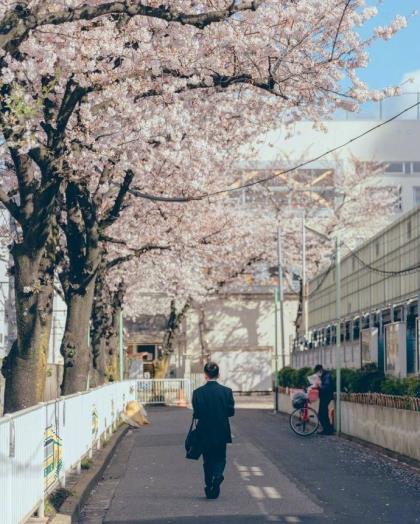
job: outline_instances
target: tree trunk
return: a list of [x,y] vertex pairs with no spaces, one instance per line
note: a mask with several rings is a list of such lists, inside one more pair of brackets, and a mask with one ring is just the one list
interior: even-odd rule
[[110,290],[105,277],[106,273],[100,271],[96,280],[95,293],[95,299],[92,314],[91,339],[92,341],[92,355],[93,367],[96,373],[98,384],[119,380],[119,356],[118,352],[119,342],[119,324],[123,300],[125,289],[122,283],[114,293]]
[[154,376],[154,378],[159,379],[163,379],[167,377],[169,367],[170,359],[170,354],[164,354],[161,359],[158,360],[155,365]]
[[81,289],[70,293],[66,300],[67,306],[67,315],[65,329],[61,347],[61,353],[64,359],[64,369],[63,382],[61,388],[62,395],[67,395],[87,390],[91,359],[89,343],[89,333],[95,285],[95,277],[92,277],[91,281]]
[[[120,357],[119,354],[119,338],[120,320],[122,309],[121,303],[119,306],[113,309],[112,320],[112,334],[108,342],[107,361],[107,377],[108,381],[116,381],[120,379],[119,364]],[[124,370],[126,369],[125,362],[124,363]]]
[[11,251],[14,262],[14,279],[16,310],[17,337],[3,365],[3,373],[6,379],[5,396],[5,414],[27,408],[44,400],[44,396],[49,340],[52,322],[54,265],[51,258],[41,250],[35,252],[28,250],[24,244],[16,244]]

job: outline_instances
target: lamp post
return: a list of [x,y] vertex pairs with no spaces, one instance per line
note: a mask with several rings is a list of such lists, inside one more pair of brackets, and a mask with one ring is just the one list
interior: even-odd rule
[[341,431],[341,259],[339,234],[338,233],[335,239],[336,261],[336,320],[337,324],[336,331],[336,429],[338,435]]
[[275,334],[274,357],[274,413],[278,413],[278,302],[277,289],[274,289],[274,326]]
[[278,266],[278,294],[280,309],[280,318],[281,340],[281,356],[282,368],[286,367],[285,366],[285,343],[284,320],[284,296],[283,273],[282,243],[281,232],[280,227],[278,227],[277,232],[277,244]]
[[120,381],[123,381],[124,377],[124,348],[123,327],[123,312],[122,308],[121,308],[119,316],[119,363]]

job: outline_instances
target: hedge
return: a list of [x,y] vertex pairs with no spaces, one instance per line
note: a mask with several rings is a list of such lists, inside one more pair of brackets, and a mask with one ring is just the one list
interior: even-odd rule
[[[374,365],[367,365],[360,369],[349,369],[345,368],[341,370],[341,391],[351,393],[379,393],[393,395],[410,396],[420,398],[420,377],[413,377],[401,379],[387,376]],[[286,367],[278,372],[278,385],[284,387],[304,388],[309,385],[306,377],[314,373],[312,368],[307,367],[296,369]],[[335,370],[330,370],[334,380],[336,374]]]

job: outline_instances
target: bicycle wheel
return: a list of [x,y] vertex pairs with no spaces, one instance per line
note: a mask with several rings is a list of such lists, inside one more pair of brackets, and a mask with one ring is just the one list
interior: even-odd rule
[[299,408],[292,412],[290,415],[289,421],[291,429],[299,436],[307,436],[311,435],[316,432],[319,426],[319,421],[318,416],[315,410],[309,407],[305,408]]

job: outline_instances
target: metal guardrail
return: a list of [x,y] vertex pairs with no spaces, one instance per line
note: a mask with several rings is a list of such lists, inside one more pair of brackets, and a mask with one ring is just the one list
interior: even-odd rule
[[191,388],[191,381],[188,379],[141,379],[137,381],[137,397],[140,403],[150,405],[163,404],[171,406],[175,406],[186,407],[191,405],[191,397],[192,393]]
[[136,399],[136,381],[127,381],[101,387],[88,392],[62,398],[46,403],[0,418],[0,524],[17,524],[23,522],[37,511],[39,516],[43,516],[44,500],[46,495],[59,485],[65,486],[66,473],[75,467],[79,469],[82,458],[91,454],[95,446],[100,447],[101,437],[105,437],[114,430],[126,403]]

